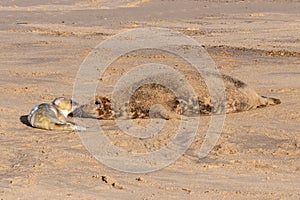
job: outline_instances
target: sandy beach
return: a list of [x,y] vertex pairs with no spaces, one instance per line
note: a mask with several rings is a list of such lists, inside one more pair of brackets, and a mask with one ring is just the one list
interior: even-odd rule
[[[184,0],[118,0],[114,1],[102,0],[49,0],[43,1],[1,0],[0,5],[0,83],[0,200],[21,199],[135,199],[139,200],[178,199],[300,199],[300,4],[297,0],[256,1],[223,0],[219,1],[211,0],[204,1]],[[196,40],[209,54],[216,64],[220,72],[240,79],[256,90],[260,95],[274,97],[281,100],[281,104],[227,115],[219,140],[207,157],[199,159],[198,155],[210,118],[206,116],[200,118],[203,124],[196,134],[191,145],[180,157],[169,165],[157,171],[146,173],[128,173],[111,168],[97,160],[86,148],[77,132],[51,131],[36,129],[24,124],[24,118],[37,103],[50,102],[57,96],[72,97],[74,84],[80,67],[86,57],[101,42],[125,31],[144,27],[158,27],[180,32]],[[181,119],[169,119],[161,135],[147,139],[133,138],[119,130],[113,120],[102,120],[95,122],[103,127],[112,144],[132,153],[144,153],[158,150],[167,144],[174,135]],[[104,78],[106,87],[112,88],[120,76],[126,73],[128,64],[138,62],[155,62],[163,56],[142,53],[125,55],[122,60],[114,64]],[[135,121],[141,124],[150,123],[149,118]],[[167,62],[179,65],[177,61],[166,56]]]

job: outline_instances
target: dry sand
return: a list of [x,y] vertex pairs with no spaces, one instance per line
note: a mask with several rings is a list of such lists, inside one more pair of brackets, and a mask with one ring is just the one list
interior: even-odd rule
[[[296,1],[281,0],[275,1],[204,1],[180,0],[170,1],[157,0],[149,1],[137,1],[75,0],[43,1],[4,0],[0,1],[0,68],[1,72],[0,119],[0,199],[188,199],[300,199],[300,67],[300,3]],[[261,95],[272,96],[281,99],[282,105],[227,115],[222,134],[215,148],[205,159],[199,160],[196,155],[201,145],[203,135],[197,134],[191,147],[177,161],[165,168],[155,172],[143,174],[133,174],[116,171],[97,161],[84,147],[77,133],[38,130],[25,125],[20,120],[36,103],[47,102],[58,96],[71,96],[76,74],[80,65],[89,52],[99,43],[110,36],[128,29],[142,26],[153,26],[170,28],[181,32],[194,38],[204,45],[222,72],[241,79],[257,90]],[[169,138],[165,134],[156,140],[145,141],[130,140],[109,121],[102,121],[102,125],[107,128],[107,135],[112,139],[114,144],[129,150],[150,151],[160,148]],[[171,124],[178,123],[177,119],[170,119]]]

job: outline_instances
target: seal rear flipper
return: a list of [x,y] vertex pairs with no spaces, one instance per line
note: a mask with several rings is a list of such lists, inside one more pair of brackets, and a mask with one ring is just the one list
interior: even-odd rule
[[281,104],[281,100],[276,98],[269,97],[268,100],[268,104],[271,105]]
[[274,105],[281,104],[281,100],[276,98],[271,97],[267,97],[263,96],[261,97],[263,98],[267,101],[266,105]]
[[85,131],[86,129],[85,127],[81,126],[68,122],[64,124],[55,124],[55,126],[51,129],[54,130],[60,130],[75,131]]
[[86,127],[81,126],[77,125],[75,125],[76,130],[79,131],[86,131]]

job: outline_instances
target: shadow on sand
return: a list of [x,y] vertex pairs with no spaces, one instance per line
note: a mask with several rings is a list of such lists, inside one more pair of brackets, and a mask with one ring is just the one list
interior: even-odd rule
[[20,118],[19,118],[22,123],[28,126],[32,127],[27,118],[29,116],[27,115],[22,115],[24,116],[20,116]]

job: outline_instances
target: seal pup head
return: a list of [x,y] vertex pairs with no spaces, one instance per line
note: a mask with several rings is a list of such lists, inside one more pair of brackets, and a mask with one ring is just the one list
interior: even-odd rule
[[52,103],[52,105],[56,107],[64,116],[65,117],[66,117],[72,112],[76,109],[80,107],[80,105],[76,102],[71,100],[71,99],[63,97],[59,97],[55,99],[54,99]]

